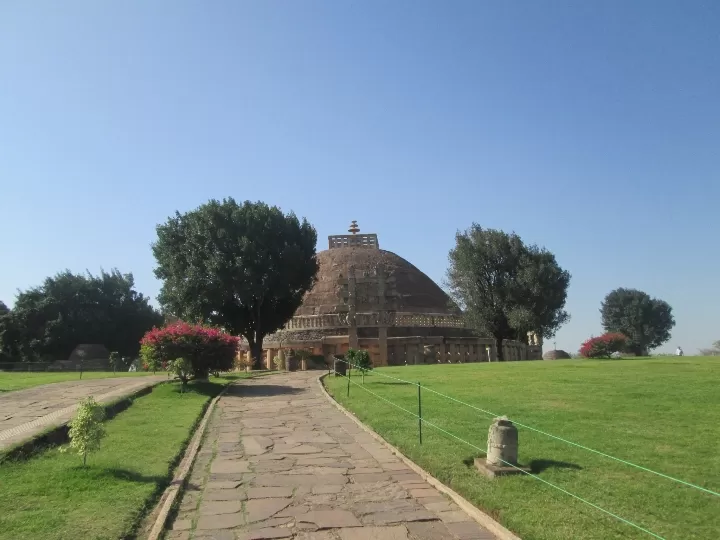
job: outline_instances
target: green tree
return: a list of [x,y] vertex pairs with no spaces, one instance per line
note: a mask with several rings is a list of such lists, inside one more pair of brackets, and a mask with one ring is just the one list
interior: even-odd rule
[[627,336],[627,350],[639,356],[645,356],[652,350],[667,342],[670,338],[670,331],[675,325],[671,306],[665,301],[650,297],[647,293],[634,289],[619,288],[610,292],[605,298],[601,305],[602,324],[606,332],[619,332]]
[[720,356],[720,340],[714,342],[711,348],[701,349],[700,350],[700,354],[703,356]]
[[546,338],[552,337],[560,326],[569,320],[569,315],[564,309],[570,278],[570,274],[558,265],[554,255],[548,251],[535,245],[525,245],[518,235],[491,229],[485,229],[474,223],[467,231],[456,233],[456,245],[449,253],[450,265],[446,275],[451,296],[461,308],[469,324],[479,332],[492,335],[496,341],[499,358],[502,361],[502,341],[506,339],[527,340],[527,331],[534,331]]
[[102,438],[107,434],[102,423],[105,417],[105,412],[103,407],[96,402],[91,395],[80,403],[76,415],[69,423],[69,433],[70,441],[69,448],[77,452],[83,459],[83,466],[85,466],[87,461],[87,455],[99,449]]
[[2,318],[3,346],[9,355],[22,360],[61,359],[67,358],[76,346],[83,343],[97,343],[126,355],[136,355],[139,349],[139,340],[147,330],[162,322],[162,317],[149,303],[149,299],[134,290],[134,280],[132,274],[123,274],[116,270],[109,272],[102,271],[99,276],[76,274],[66,271],[45,279],[42,285],[19,293],[14,308]]
[[7,326],[9,323],[9,318],[10,310],[4,302],[0,300],[0,362],[5,362],[10,360],[10,356],[7,349],[9,348],[6,342],[5,333]]
[[208,322],[247,339],[256,369],[262,366],[262,342],[265,336],[281,328],[292,316],[301,303],[305,292],[313,285],[317,271],[316,247],[317,235],[315,230],[304,218],[301,222],[293,213],[283,214],[281,210],[261,202],[238,204],[232,197],[222,201],[212,200],[193,211],[177,215],[157,227],[158,238],[152,249],[158,264],[154,274],[164,282],[159,299],[165,313],[187,320]]

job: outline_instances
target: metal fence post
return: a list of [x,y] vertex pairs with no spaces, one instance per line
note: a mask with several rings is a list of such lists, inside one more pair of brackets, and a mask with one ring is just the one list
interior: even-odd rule
[[417,383],[418,391],[418,416],[419,438],[419,442],[422,446],[422,417],[421,394],[421,386],[419,382]]
[[347,387],[347,397],[349,397],[350,393],[350,382],[351,372],[352,370],[350,365],[348,362],[347,367],[347,382],[348,380]]

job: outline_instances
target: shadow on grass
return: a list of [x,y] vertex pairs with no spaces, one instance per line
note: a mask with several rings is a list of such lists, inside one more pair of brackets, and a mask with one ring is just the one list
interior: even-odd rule
[[[534,459],[536,460],[531,460],[527,466],[532,474],[539,474],[549,469],[559,469],[582,470],[582,467],[576,464],[568,462],[545,459]],[[463,459],[463,464],[470,468],[475,468],[474,460],[477,458],[485,458],[487,454],[483,453],[475,455]]]
[[416,386],[415,384],[397,381],[398,382],[392,381],[372,381],[375,386],[375,384],[380,385],[393,385],[408,386],[408,385],[412,386]]

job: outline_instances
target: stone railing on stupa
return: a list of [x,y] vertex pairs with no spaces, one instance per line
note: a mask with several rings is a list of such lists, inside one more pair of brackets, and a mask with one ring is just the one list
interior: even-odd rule
[[[388,312],[355,313],[356,327],[385,327],[389,326],[402,327],[432,327],[455,328],[465,328],[465,323],[462,317],[457,315],[434,313]],[[349,315],[344,313],[302,316],[295,316],[285,325],[284,330],[299,330],[323,328],[344,328],[350,326]]]

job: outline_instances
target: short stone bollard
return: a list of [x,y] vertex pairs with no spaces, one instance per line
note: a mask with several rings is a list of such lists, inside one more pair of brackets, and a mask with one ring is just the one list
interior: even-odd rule
[[530,469],[518,466],[518,432],[516,426],[506,417],[495,418],[489,429],[487,453],[486,458],[475,458],[475,464],[477,469],[490,478],[503,475],[516,474],[530,471]]

